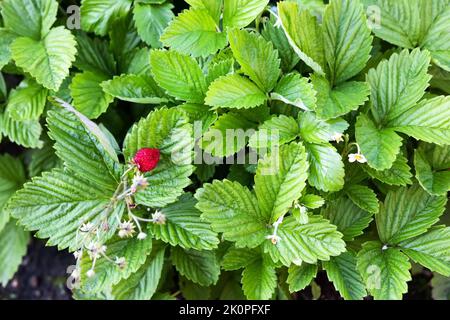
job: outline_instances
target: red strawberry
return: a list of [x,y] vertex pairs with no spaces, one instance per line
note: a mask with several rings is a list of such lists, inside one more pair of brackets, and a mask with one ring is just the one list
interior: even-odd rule
[[148,172],[154,169],[157,165],[160,159],[160,151],[159,149],[151,148],[143,148],[139,150],[138,150],[135,155],[133,159],[134,162],[137,166],[140,172]]

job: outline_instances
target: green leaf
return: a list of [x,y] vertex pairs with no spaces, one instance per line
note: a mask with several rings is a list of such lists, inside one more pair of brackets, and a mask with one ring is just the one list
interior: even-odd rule
[[448,277],[450,276],[450,227],[437,227],[415,238],[405,240],[399,243],[399,246],[403,252],[416,262],[431,270],[439,273]]
[[257,84],[260,89],[267,93],[271,91],[275,86],[280,74],[280,62],[277,51],[273,47],[272,43],[265,40],[262,36],[244,30],[234,29],[227,31],[231,49],[236,60],[240,64],[242,72],[248,76],[253,82]]
[[333,88],[326,78],[313,74],[311,78],[314,88],[317,92],[317,104],[316,111],[319,117],[323,119],[330,119],[339,117],[357,109],[367,101],[369,93],[369,86],[364,82],[355,82],[355,81],[343,83]]
[[96,184],[100,187],[114,191],[118,183],[122,170],[114,150],[107,139],[98,127],[92,122],[79,113],[70,106],[66,106],[66,108],[48,112],[48,120],[49,136],[56,142],[54,147],[59,158],[64,161],[66,167]]
[[11,56],[10,46],[12,42],[16,39],[17,36],[11,31],[8,30],[4,28],[0,28],[0,70],[6,65],[9,63],[12,57]]
[[364,244],[357,257],[357,267],[366,285],[367,289],[376,300],[402,300],[402,294],[406,293],[408,288],[407,281],[411,281],[411,276],[409,270],[411,266],[406,255],[399,250],[394,248],[389,248],[385,249],[381,243],[375,241],[371,241]]
[[307,194],[303,196],[302,196],[300,200],[300,203],[306,207],[312,209],[316,209],[321,207],[324,205],[325,201],[322,197],[314,194]]
[[289,267],[289,273],[288,277],[286,281],[289,285],[289,292],[295,292],[300,291],[306,288],[316,276],[318,271],[318,267],[317,264],[309,264],[303,263],[301,266],[293,265]]
[[312,112],[305,112],[303,113],[299,113],[298,117],[298,121],[300,130],[300,137],[305,141],[309,143],[321,144],[328,145],[328,141],[335,141],[334,135],[339,134],[343,134],[345,130],[350,126],[345,120],[339,118],[326,121],[320,119]]
[[20,226],[17,226],[15,220],[11,220],[6,225],[2,231],[0,231],[0,285],[5,286],[14,275],[18,269],[26,252],[30,237],[29,232],[24,231]]
[[190,54],[195,57],[206,57],[211,54],[213,54],[227,45],[227,41],[226,34],[220,31],[215,21],[209,14],[207,10],[190,9],[182,12],[172,21],[161,36],[161,40],[164,45],[169,47],[184,54]]
[[201,129],[202,133],[205,133],[211,125],[217,121],[218,117],[216,112],[208,110],[208,107],[202,104],[198,104],[184,103],[186,104],[179,105],[178,108],[186,113],[189,118],[189,122],[194,125],[194,132],[196,132],[196,125],[201,124]]
[[450,298],[450,279],[449,277],[445,277],[435,273],[431,281],[432,291],[432,296],[434,300],[449,300]]
[[320,76],[325,76],[325,57],[323,39],[323,31],[316,18],[306,10],[301,10],[299,4],[292,1],[283,1],[277,3],[279,16],[281,21],[282,27],[291,46],[300,59],[304,62]]
[[257,17],[269,3],[269,0],[228,0],[224,2],[223,23],[224,27],[229,27],[244,28],[257,18]]
[[80,264],[81,274],[81,290],[93,294],[97,294],[118,284],[122,279],[126,279],[138,272],[140,268],[146,261],[148,256],[152,250],[152,240],[150,236],[143,240],[139,240],[136,238],[121,239],[117,235],[106,243],[107,249],[106,254],[113,259],[123,257],[126,262],[123,268],[103,257],[97,258],[95,266],[95,276],[88,278],[85,273],[92,268],[93,263],[87,254],[84,254]]
[[429,193],[433,195],[446,195],[449,190],[450,192],[450,172],[446,169],[450,168],[450,146],[439,146],[427,144],[421,144],[418,149],[416,149],[414,157],[414,163],[416,171],[416,177],[422,187]]
[[324,41],[324,46],[326,58],[329,67],[331,83],[338,84],[352,78],[360,72],[365,66],[370,57],[372,46],[371,30],[369,28],[363,7],[359,1],[351,0],[332,0],[326,9],[323,17]]
[[152,252],[147,258],[145,262],[135,273],[131,274],[129,278],[122,280],[112,288],[112,293],[115,298],[119,300],[150,300],[155,293],[156,292],[163,268],[165,249],[165,247],[157,248],[154,247]]
[[379,129],[376,125],[368,116],[361,114],[358,118],[355,126],[356,134],[356,140],[361,150],[361,152],[366,158],[369,166],[379,171],[390,169],[393,165],[400,151],[402,144],[402,138],[392,129]]
[[296,73],[290,73],[282,77],[274,89],[274,92],[271,93],[271,99],[281,101],[287,104],[289,104],[304,110],[309,111],[315,110],[316,106],[316,92],[313,86],[307,78],[301,77],[301,75]]
[[40,116],[43,112],[47,101],[47,96],[48,90],[42,87],[33,81],[24,81],[17,88],[11,91],[8,101],[8,113],[11,118],[18,121],[27,120],[38,120]]
[[101,83],[101,89],[108,94],[121,100],[135,103],[146,104],[159,104],[169,102],[163,90],[162,91],[151,77],[142,75],[126,74],[125,75],[117,76],[110,80]]
[[274,147],[276,145],[282,145],[287,143],[297,138],[299,131],[299,126],[297,122],[294,118],[285,116],[284,114],[279,116],[275,116],[265,122],[259,126],[258,131],[253,135],[251,137],[249,141],[249,146],[255,149],[260,148]]
[[394,130],[399,131],[420,140],[441,145],[446,144],[450,144],[450,96],[440,96],[429,100],[423,100],[415,107],[408,110],[393,120],[389,121],[388,126],[392,127]]
[[229,271],[238,270],[246,267],[250,264],[261,258],[261,255],[258,249],[239,248],[231,247],[224,256],[222,260],[221,264],[224,270]]
[[202,9],[207,10],[210,16],[214,18],[214,20],[218,22],[219,21],[222,10],[223,4],[223,0],[185,0],[192,8],[197,9]]
[[207,83],[208,87],[215,80],[222,76],[225,76],[229,74],[234,72],[234,64],[235,62],[233,58],[227,58],[229,59],[225,59],[218,62],[211,62],[211,63],[208,67],[208,72],[206,78]]
[[207,90],[205,77],[196,61],[191,57],[173,51],[153,50],[150,55],[152,72],[157,83],[163,88],[172,96],[180,100],[196,103],[202,103]]
[[166,3],[154,5],[152,4],[136,3],[133,10],[134,18],[138,34],[147,44],[153,48],[158,48],[162,47],[162,43],[160,42],[160,38],[169,23],[174,17],[172,10],[174,6],[170,3]]
[[173,246],[178,245],[185,249],[208,250],[216,248],[219,242],[216,233],[211,230],[210,224],[200,219],[201,212],[195,208],[196,202],[194,198],[189,194],[183,194],[176,203],[167,206],[159,211],[166,216],[166,224],[153,224],[153,233],[156,238],[168,243]]
[[96,74],[97,76],[101,76],[97,73],[102,73],[106,76],[112,77],[116,71],[116,63],[113,55],[110,51],[108,41],[97,38],[91,38],[85,33],[81,32],[76,35],[77,45],[77,55],[74,64],[76,67],[84,71],[89,71]]
[[223,76],[217,79],[210,85],[206,96],[205,103],[215,108],[224,107],[224,108],[245,109],[253,108],[263,104],[267,100],[267,96],[252,82],[246,78],[237,74],[231,74],[229,75]]
[[267,300],[271,298],[275,290],[277,283],[277,278],[275,269],[271,261],[265,257],[261,257],[261,258],[247,265],[242,274],[242,288],[247,299],[252,300]]
[[302,144],[294,143],[280,147],[279,151],[273,151],[259,161],[255,178],[255,188],[254,188],[259,205],[264,216],[270,217],[270,222],[273,223],[286,213],[292,206],[294,201],[298,199],[306,185],[306,180],[308,176],[308,165],[305,149]]
[[171,250],[171,254],[172,262],[179,273],[195,283],[205,286],[209,286],[216,283],[218,280],[220,272],[220,266],[215,255],[214,251],[206,251],[186,250],[179,247],[173,247]]
[[[54,169],[53,171],[45,173],[40,177],[33,178],[31,182],[25,184],[23,189],[17,192],[10,200],[8,207],[12,216],[18,219],[20,224],[25,226],[26,230],[38,230],[36,236],[40,238],[49,238],[48,245],[57,245],[60,250],[67,248],[74,250],[78,248],[80,244],[76,240],[79,228],[82,223],[90,222],[97,225],[105,218],[106,208],[110,203],[111,197],[114,192],[114,187],[105,188],[101,187],[91,180],[84,179],[69,171]],[[102,235],[104,241],[113,234],[117,225],[117,217],[121,217],[124,207],[123,203],[119,203],[108,215],[108,222],[111,230]]]
[[292,217],[285,218],[278,230],[278,235],[281,239],[274,245],[271,241],[267,240],[264,244],[264,250],[269,253],[274,262],[280,261],[284,265],[289,267],[293,263],[297,265],[304,263],[314,264],[319,260],[329,260],[331,256],[336,256],[345,251],[345,243],[342,239],[342,234],[336,230],[336,226],[332,225],[329,221],[318,215],[310,215],[309,220],[307,224],[298,224],[296,220]]
[[106,35],[111,28],[113,23],[118,19],[126,16],[130,10],[132,4],[132,0],[82,0],[81,5],[81,25],[83,30],[87,32],[94,32],[98,35],[102,36]]
[[419,235],[425,232],[438,221],[440,216],[443,214],[447,200],[446,196],[431,196],[418,185],[415,185],[409,188],[401,188],[387,193],[384,204],[381,206],[379,214],[376,215],[377,228],[381,241],[386,244],[397,244],[402,241]]
[[236,247],[256,247],[264,241],[266,235],[266,225],[269,218],[262,213],[258,205],[257,199],[253,193],[245,187],[236,182],[232,182],[227,180],[219,181],[215,180],[212,184],[204,184],[202,188],[197,190],[195,197],[198,201],[196,206],[202,213],[202,217],[211,223],[212,229],[217,232],[223,233],[224,239],[235,242]]
[[88,72],[79,73],[73,77],[72,82],[70,85],[71,94],[73,98],[73,103],[77,110],[84,114],[86,116],[91,119],[97,118],[108,109],[109,104],[114,100],[113,96],[103,91],[101,85],[102,82],[109,78],[100,73],[95,73],[87,71]]
[[325,261],[321,263],[326,272],[329,279],[333,282],[334,286],[345,300],[362,300],[367,295],[364,282],[357,268],[357,262],[356,255],[350,252],[344,252],[339,256],[330,258],[330,261]]
[[71,32],[63,27],[57,27],[50,30],[43,40],[36,40],[24,37],[17,38],[11,45],[12,56],[15,61],[17,66],[22,68],[26,72],[30,73],[35,78],[37,82],[49,89],[56,91],[59,89],[63,81],[69,74],[69,69],[72,63],[75,59],[76,49],[76,41]]
[[1,12],[5,27],[20,36],[31,38],[37,40],[41,39],[41,37],[45,37],[56,20],[58,4],[55,0],[3,0],[1,6]]
[[62,164],[59,158],[57,157],[53,148],[53,145],[48,142],[47,141],[41,149],[35,149],[31,151],[30,161],[28,167],[29,175],[32,177],[40,175],[42,172],[49,171],[54,168],[58,167],[62,167]]
[[41,148],[44,143],[40,140],[40,136],[42,132],[42,128],[38,120],[31,120],[19,121],[12,119],[6,109],[6,113],[0,114],[0,131],[12,141],[19,145],[23,146],[27,148]]
[[345,174],[344,167],[341,156],[331,144],[326,144],[322,145],[306,143],[305,145],[308,156],[308,160],[310,164],[310,170],[308,180],[311,186],[326,192],[335,192],[341,190],[344,185],[344,178]]
[[332,224],[336,225],[338,230],[344,235],[343,239],[346,241],[351,241],[355,238],[363,234],[363,230],[365,230],[373,219],[373,214],[363,210],[356,206],[349,198],[342,197],[337,200],[328,203],[326,208],[322,210],[321,214],[326,218],[329,219]]
[[368,187],[361,185],[354,184],[352,185],[345,186],[345,192],[348,197],[360,208],[371,213],[377,213],[379,210],[379,205],[377,197],[374,191]]
[[412,174],[411,174],[407,159],[400,153],[397,157],[391,168],[382,171],[378,171],[368,166],[369,165],[362,166],[363,170],[371,176],[371,177],[389,185],[404,186],[412,183]]
[[371,112],[377,125],[383,125],[401,115],[410,109],[414,110],[414,106],[423,96],[431,77],[427,72],[430,62],[430,54],[426,51],[421,51],[417,49],[411,52],[404,50],[399,54],[395,53],[386,61],[382,61],[376,69],[371,69],[367,76],[367,80],[371,88],[371,97],[372,105]]

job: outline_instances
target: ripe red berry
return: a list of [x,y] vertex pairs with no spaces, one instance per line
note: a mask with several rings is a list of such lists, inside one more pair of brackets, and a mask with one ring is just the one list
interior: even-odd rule
[[159,149],[151,148],[143,148],[139,150],[138,150],[135,155],[133,159],[134,162],[137,166],[140,172],[148,172],[154,169],[157,165],[160,159],[160,151]]

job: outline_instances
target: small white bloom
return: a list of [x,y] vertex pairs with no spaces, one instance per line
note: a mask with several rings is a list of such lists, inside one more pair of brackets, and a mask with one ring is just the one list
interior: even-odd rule
[[361,153],[357,153],[355,154],[349,154],[348,156],[349,162],[354,163],[356,161],[360,163],[366,163],[367,161],[367,160],[364,155],[360,154]]
[[266,240],[267,239],[271,240],[272,244],[276,245],[280,240],[281,242],[281,238],[278,236],[274,234],[266,236]]
[[95,274],[95,271],[93,269],[89,269],[91,270],[88,270],[86,274],[88,278],[92,278]]
[[77,260],[82,257],[82,251],[80,250],[76,251],[73,253],[73,254],[76,260],[77,258]]
[[107,249],[107,247],[106,246],[99,243],[91,242],[90,242],[87,247],[88,252],[89,256],[91,259],[95,259],[99,257],[100,255],[104,255]]
[[332,140],[338,143],[342,142],[344,141],[343,136],[343,134],[337,132],[332,135]]
[[165,224],[166,220],[166,216],[161,212],[157,210],[158,211],[154,211],[156,212],[152,214],[152,219],[155,224]]
[[118,234],[120,238],[122,238],[131,237],[135,232],[135,226],[132,221],[125,221],[119,224],[119,230]]
[[137,237],[138,240],[143,240],[147,238],[147,234],[143,232],[140,232]]
[[123,269],[125,267],[126,263],[126,259],[123,257],[116,257],[115,262],[116,265],[120,267],[119,268]]
[[385,243],[385,245],[383,245],[382,250],[384,251],[388,249],[388,247]]

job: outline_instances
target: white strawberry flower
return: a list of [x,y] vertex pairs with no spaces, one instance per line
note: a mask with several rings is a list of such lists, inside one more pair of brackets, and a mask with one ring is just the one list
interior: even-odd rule
[[348,157],[350,163],[358,162],[359,163],[366,163],[367,161],[366,157],[360,153],[356,153],[352,154],[349,154]]
[[119,230],[118,234],[120,238],[124,238],[131,237],[135,232],[135,226],[132,221],[124,221],[119,224]]
[[161,212],[157,210],[152,215],[152,221],[156,224],[165,224],[166,220],[166,216]]
[[343,136],[343,134],[341,133],[336,132],[332,135],[331,139],[336,142],[339,143],[344,141]]

